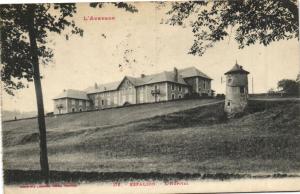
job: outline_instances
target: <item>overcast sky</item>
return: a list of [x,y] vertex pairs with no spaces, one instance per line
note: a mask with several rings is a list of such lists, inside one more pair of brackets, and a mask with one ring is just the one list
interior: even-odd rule
[[[221,83],[221,76],[234,65],[236,60],[249,72],[250,92],[252,92],[251,79],[254,78],[254,93],[265,92],[271,88],[275,88],[278,80],[285,78],[294,79],[299,71],[299,43],[296,39],[276,42],[267,47],[256,45],[239,50],[234,38],[227,38],[210,49],[201,57],[187,54],[193,42],[193,35],[189,27],[170,26],[166,24],[161,24],[161,20],[168,8],[155,9],[155,4],[145,3],[137,3],[139,12],[133,14],[111,6],[107,6],[101,9],[90,8],[87,3],[78,4],[78,12],[75,16],[75,23],[84,30],[84,37],[73,36],[67,41],[64,36],[51,34],[49,39],[54,40],[48,45],[55,50],[53,63],[41,68],[44,78],[42,82],[45,108],[47,112],[53,111],[53,105],[52,98],[59,94],[64,89],[75,89],[82,90],[97,83],[105,83],[120,80],[126,75],[138,76],[142,73],[147,74],[157,73],[166,70],[171,70],[175,67],[182,68],[194,66],[214,79],[211,88],[222,94],[225,90],[225,85]],[[36,111],[36,106],[34,86],[31,82],[28,88],[20,90],[12,97],[3,92],[3,110]],[[115,20],[87,21],[83,18],[88,16],[98,16],[115,17]],[[128,58],[130,65],[124,63]],[[120,63],[123,68],[118,68]]]

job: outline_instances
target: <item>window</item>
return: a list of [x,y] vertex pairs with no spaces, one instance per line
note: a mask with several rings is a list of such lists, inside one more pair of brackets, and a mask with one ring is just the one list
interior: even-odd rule
[[72,105],[75,105],[75,99],[72,99],[71,102]]
[[230,106],[230,101],[228,101],[227,104],[227,106]]
[[182,95],[179,95],[178,98],[181,99],[182,97]]
[[75,112],[75,108],[72,108],[72,112]]
[[172,90],[175,90],[175,84],[172,84],[171,87]]
[[140,103],[143,103],[144,101],[144,89],[145,88],[141,87],[140,94]]
[[240,93],[243,94],[245,93],[245,88],[242,86],[240,86]]
[[79,111],[82,112],[82,109],[80,107]]
[[101,100],[101,104],[103,107],[104,103],[104,100]]
[[182,89],[182,86],[180,84],[179,86],[179,90],[181,93]]
[[171,89],[174,90],[175,90],[175,84],[171,84]]
[[203,81],[203,88],[206,89],[206,81]]
[[122,97],[122,103],[123,105],[126,101],[126,96],[124,94]]
[[117,97],[118,96],[114,96],[114,104],[118,104]]
[[171,96],[173,101],[175,98],[175,94],[172,94]]
[[79,100],[79,106],[82,106],[82,100]]
[[107,105],[110,106],[111,105],[111,101],[108,97],[107,101]]

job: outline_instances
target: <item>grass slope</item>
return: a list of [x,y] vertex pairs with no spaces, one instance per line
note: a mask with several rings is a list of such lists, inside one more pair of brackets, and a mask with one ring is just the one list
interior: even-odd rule
[[[140,118],[127,123],[117,122],[112,125],[102,125],[80,129],[75,121],[75,127],[69,130],[65,126],[60,130],[50,130],[48,134],[49,160],[51,170],[66,171],[103,172],[126,172],[147,173],[151,172],[164,173],[232,173],[268,174],[283,173],[300,173],[300,141],[299,128],[300,124],[299,117],[300,103],[287,101],[281,102],[273,102],[251,101],[248,113],[238,119],[226,120],[223,113],[223,103],[216,104],[208,106],[183,109],[178,112],[161,114],[150,117],[136,116]],[[4,143],[4,169],[39,170],[39,161],[38,135],[31,129],[24,125],[25,130],[21,132],[20,129],[15,129],[6,122],[7,128],[3,133]]]

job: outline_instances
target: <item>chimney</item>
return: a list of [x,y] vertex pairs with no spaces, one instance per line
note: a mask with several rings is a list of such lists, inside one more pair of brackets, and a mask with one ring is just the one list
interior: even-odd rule
[[145,74],[141,74],[141,78],[144,78],[145,76]]
[[177,82],[178,82],[178,70],[175,66],[174,68],[174,81]]
[[95,83],[94,88],[97,89],[98,89],[98,85],[99,84]]

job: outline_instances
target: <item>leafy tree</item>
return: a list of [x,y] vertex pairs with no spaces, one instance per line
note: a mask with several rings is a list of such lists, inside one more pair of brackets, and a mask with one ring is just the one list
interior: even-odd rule
[[[50,32],[60,34],[65,33],[67,40],[70,34],[78,34],[83,35],[83,30],[77,27],[72,17],[76,12],[76,4],[70,3],[65,4],[24,4],[0,5],[1,33],[1,78],[5,91],[9,94],[14,95],[14,90],[24,88],[25,81],[34,81],[36,96],[38,115],[38,121],[40,144],[40,156],[41,174],[45,182],[49,183],[49,169],[47,153],[46,128],[44,114],[44,110],[40,70],[39,71],[40,64],[47,65],[51,60],[53,56],[53,52],[48,46],[48,36]],[[113,5],[119,8],[123,8],[128,11],[133,12],[137,11],[134,6],[124,3],[113,3]],[[102,7],[104,3],[93,3],[90,7]]]
[[300,73],[297,74],[296,82],[298,82],[300,86]]
[[285,94],[290,95],[299,95],[300,90],[299,89],[300,85],[297,81],[288,79],[283,79],[278,82],[278,89],[284,92]]
[[15,4],[13,5],[1,5],[0,9],[1,19],[1,61],[3,65],[1,72],[1,79],[4,84],[4,88],[7,93],[13,95],[13,90],[19,89],[24,87],[24,81],[34,81],[36,96],[38,117],[38,121],[40,144],[40,155],[41,175],[47,184],[49,181],[49,169],[47,153],[46,128],[44,114],[43,96],[42,91],[40,71],[39,69],[40,63],[47,64],[53,56],[53,52],[47,45],[48,40],[47,39],[49,32],[62,33],[67,27],[71,27],[71,33],[76,34],[82,34],[83,32],[80,28],[76,27],[75,22],[71,18],[76,11],[76,7],[75,4]]
[[203,55],[208,48],[213,47],[216,42],[223,40],[228,36],[233,36],[241,48],[257,43],[257,42],[266,46],[275,41],[284,40],[295,38],[299,39],[299,20],[297,0],[223,0],[209,2],[200,1],[178,2],[172,4],[170,11],[167,14],[171,15],[167,22],[172,25],[179,25],[184,26],[190,23],[195,39],[189,53],[195,55]]
[[270,94],[275,94],[277,92],[273,89],[275,88],[270,88],[267,93]]

